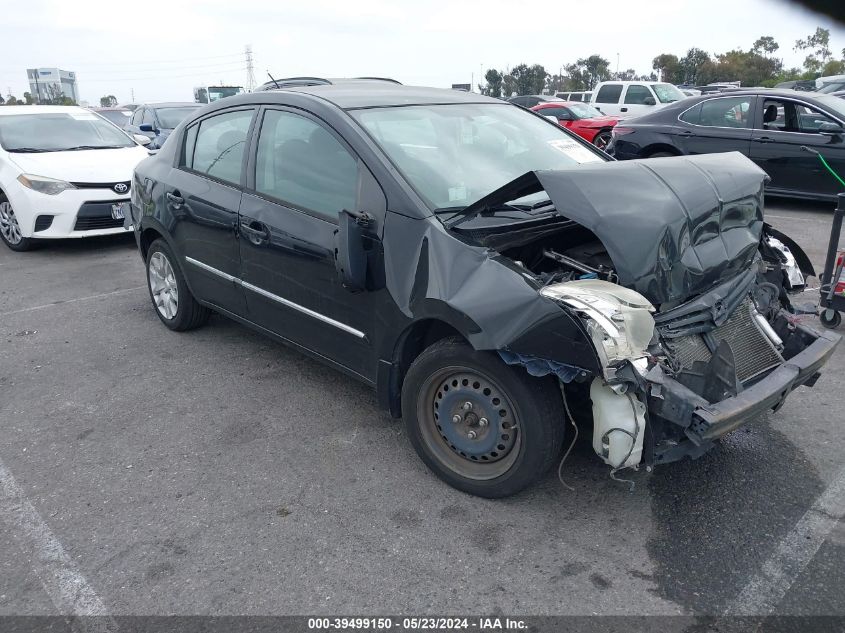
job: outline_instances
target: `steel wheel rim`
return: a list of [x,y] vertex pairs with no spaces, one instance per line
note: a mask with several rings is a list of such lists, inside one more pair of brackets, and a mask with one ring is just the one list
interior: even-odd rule
[[[436,459],[449,470],[467,478],[477,480],[489,480],[502,476],[511,469],[521,453],[522,441],[517,412],[510,399],[494,380],[482,372],[465,367],[447,367],[432,373],[423,384],[417,404],[417,413],[422,439]],[[487,421],[486,425],[481,424],[482,419]],[[465,408],[468,402],[472,408]]]
[[0,233],[7,242],[11,244],[16,245],[20,243],[23,237],[21,233],[20,227],[11,205],[8,201],[0,202]]
[[178,287],[173,269],[167,257],[162,252],[156,251],[150,258],[148,266],[148,276],[151,295],[157,310],[161,316],[168,320],[175,318],[178,308]]

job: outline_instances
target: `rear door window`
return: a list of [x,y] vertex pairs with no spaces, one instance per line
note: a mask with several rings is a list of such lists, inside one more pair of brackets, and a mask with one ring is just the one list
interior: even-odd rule
[[[198,125],[191,164],[193,170],[232,184],[240,184],[243,161],[248,133],[254,111],[250,109],[223,113],[203,120]],[[186,141],[190,141],[192,134],[186,134]]]
[[646,105],[646,99],[653,97],[649,89],[644,85],[633,84],[628,86],[625,96],[624,104],[642,105]]
[[609,84],[601,87],[596,97],[596,103],[602,103],[615,104],[619,102],[623,87],[621,84]]
[[751,102],[753,97],[749,96],[742,97],[718,98],[705,101],[700,104],[700,112],[698,125],[712,127],[750,128]]

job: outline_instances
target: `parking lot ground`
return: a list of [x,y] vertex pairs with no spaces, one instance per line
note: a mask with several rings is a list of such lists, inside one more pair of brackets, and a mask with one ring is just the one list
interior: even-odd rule
[[[164,329],[153,313],[144,283],[144,269],[130,238],[124,237],[52,244],[23,255],[0,248],[0,472],[8,475],[0,490],[0,614],[55,614],[67,603],[60,579],[74,573],[110,614],[614,614],[722,614],[780,558],[818,498],[844,477],[845,347],[839,349],[814,389],[799,388],[780,412],[730,434],[706,457],[633,474],[634,489],[611,479],[583,436],[562,470],[568,489],[551,473],[540,484],[515,497],[497,502],[474,498],[447,487],[426,470],[409,445],[402,425],[377,409],[374,392],[350,378],[218,316],[195,332],[180,334]],[[818,548],[806,548],[780,565],[775,613],[845,615],[843,524],[834,517],[834,529],[815,530]],[[770,200],[769,220],[806,247],[820,269],[831,216],[826,206]],[[36,512],[37,530],[20,517],[24,500]]]

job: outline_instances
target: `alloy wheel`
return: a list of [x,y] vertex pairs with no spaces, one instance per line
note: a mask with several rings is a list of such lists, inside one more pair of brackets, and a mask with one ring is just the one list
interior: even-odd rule
[[155,251],[150,258],[148,266],[148,275],[151,293],[155,305],[161,316],[168,320],[175,318],[178,308],[178,287],[173,268],[166,255],[160,251]]
[[20,243],[23,238],[21,232],[18,222],[11,205],[7,200],[0,203],[0,233],[9,244],[16,245]]

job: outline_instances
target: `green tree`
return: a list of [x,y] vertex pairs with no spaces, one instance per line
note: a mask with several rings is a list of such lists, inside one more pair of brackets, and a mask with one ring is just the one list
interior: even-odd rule
[[653,70],[658,71],[660,75],[661,80],[670,83],[681,83],[683,79],[681,68],[677,55],[664,53],[657,56],[652,60],[652,66]]
[[564,65],[565,77],[563,90],[572,91],[581,91],[586,90],[590,87],[587,82],[587,78],[583,67],[576,63]]
[[23,105],[24,103],[23,101],[19,100],[15,97],[13,95],[9,94],[6,100],[5,105]]
[[760,55],[769,56],[778,50],[779,46],[772,36],[762,36],[756,40],[752,46],[751,52]]
[[118,102],[114,95],[107,95],[100,98],[100,103],[101,107],[115,107]]
[[35,102],[30,92],[24,92],[23,95],[24,99],[24,103],[27,105],[31,105]]
[[588,89],[592,89],[597,83],[611,79],[609,61],[599,55],[593,54],[587,58],[578,60],[577,64],[583,68]]
[[542,65],[536,64],[529,66],[523,63],[513,67],[510,72],[515,92],[519,95],[532,94],[537,94],[541,93],[545,87],[548,74]]
[[491,68],[485,73],[486,89],[486,94],[493,97],[501,98],[502,94],[503,74],[497,70]]
[[699,76],[707,74],[702,72],[705,68],[709,69],[707,65],[712,63],[709,54],[701,49],[697,48],[690,48],[687,52],[679,61],[680,69],[684,83],[699,84],[705,81]]
[[806,38],[797,40],[794,47],[794,51],[810,51],[805,58],[804,63],[804,67],[807,72],[816,75],[820,74],[827,63],[832,57],[832,53],[830,49],[830,33],[828,29],[817,27],[816,31],[811,35]]
[[0,106],[4,105],[5,103],[5,99],[0,93]]

